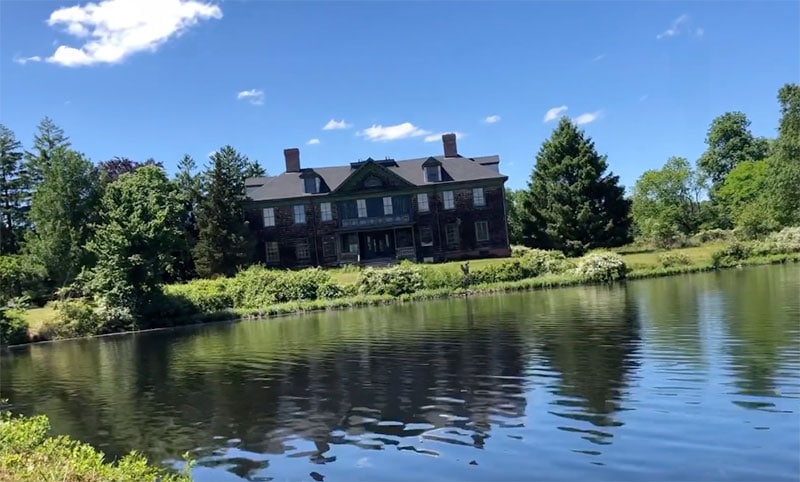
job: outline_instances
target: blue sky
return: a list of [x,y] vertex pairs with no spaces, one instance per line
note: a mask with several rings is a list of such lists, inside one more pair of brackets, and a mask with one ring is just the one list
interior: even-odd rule
[[299,147],[304,167],[340,164],[369,157],[409,158],[441,153],[440,132],[460,132],[459,153],[469,156],[499,154],[511,188],[526,184],[537,151],[556,123],[544,121],[550,109],[578,120],[628,188],[643,170],[660,166],[669,156],[680,155],[694,161],[702,152],[709,121],[726,111],[741,110],[750,117],[755,135],[775,136],[779,115],[776,93],[783,83],[800,81],[800,1],[718,2],[599,2],[354,1],[318,2],[143,0],[108,0],[99,2],[0,1],[0,119],[28,147],[39,119],[47,115],[67,131],[75,147],[97,162],[115,156],[161,160],[171,173],[182,154],[189,153],[203,166],[210,151],[229,143],[276,174],[283,170],[283,148]]

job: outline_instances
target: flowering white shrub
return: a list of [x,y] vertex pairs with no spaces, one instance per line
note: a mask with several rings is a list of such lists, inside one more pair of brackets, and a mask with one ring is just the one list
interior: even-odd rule
[[615,253],[602,251],[589,253],[582,258],[578,262],[575,272],[588,280],[597,281],[610,282],[625,278],[627,267],[622,257]]
[[753,251],[758,255],[781,254],[800,252],[800,226],[795,227],[788,227],[776,232],[770,233],[763,241],[759,241],[754,243]]

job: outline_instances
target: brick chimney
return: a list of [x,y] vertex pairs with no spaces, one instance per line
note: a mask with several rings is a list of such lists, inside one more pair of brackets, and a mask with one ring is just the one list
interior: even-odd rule
[[442,139],[444,150],[444,157],[458,157],[456,139],[456,134],[452,133],[442,135]]
[[300,172],[300,154],[298,148],[284,149],[285,162],[286,168],[286,172]]

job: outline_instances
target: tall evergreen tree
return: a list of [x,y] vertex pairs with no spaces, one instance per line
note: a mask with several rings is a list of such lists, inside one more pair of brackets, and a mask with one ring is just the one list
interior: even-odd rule
[[782,225],[800,224],[800,84],[786,84],[779,90],[778,97],[781,108],[781,118],[779,128],[779,135],[774,147],[774,154],[768,162],[769,181],[770,185],[769,200],[775,212],[775,218]]
[[16,253],[19,249],[24,230],[28,196],[22,163],[23,154],[21,144],[15,137],[14,132],[0,124],[0,254]]
[[606,174],[607,164],[606,157],[598,155],[592,140],[570,120],[563,116],[549,139],[544,142],[536,157],[536,161],[523,202],[523,233],[526,244],[537,247],[559,249],[570,255],[577,255],[594,248],[622,245],[629,240],[630,216],[630,202],[624,198],[624,188],[618,185],[618,177],[610,173]]
[[42,171],[42,180],[32,197],[30,217],[33,227],[26,240],[26,250],[43,265],[51,282],[56,286],[62,286],[72,281],[84,266],[91,262],[85,247],[91,233],[91,225],[96,215],[101,189],[100,175],[91,162],[82,155],[62,146],[49,153],[48,165]]
[[238,266],[247,262],[252,257],[253,243],[252,237],[246,222],[242,203],[245,191],[244,184],[244,174],[249,162],[247,158],[230,146],[225,146],[210,156],[211,163],[204,177],[204,198],[200,205],[197,218],[199,237],[193,252],[196,270],[200,276],[225,275],[234,274]]
[[69,139],[61,128],[56,125],[49,117],[45,117],[38,126],[38,131],[34,138],[33,145],[33,149],[25,154],[25,168],[27,176],[29,190],[34,191],[42,181],[44,176],[44,170],[50,166],[55,152],[60,148],[68,148],[71,146]]
[[190,279],[195,273],[194,262],[192,258],[192,252],[198,240],[197,214],[202,196],[201,176],[195,172],[196,164],[192,157],[187,154],[179,161],[177,173],[173,181],[177,190],[177,196],[181,205],[181,218],[184,234],[179,253],[176,254],[175,274],[180,279]]
[[258,160],[247,163],[243,172],[244,178],[259,177],[263,177],[267,175],[266,171],[263,167]]

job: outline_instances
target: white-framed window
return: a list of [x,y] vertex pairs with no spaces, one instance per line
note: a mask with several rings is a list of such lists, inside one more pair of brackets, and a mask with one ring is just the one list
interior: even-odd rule
[[332,216],[331,203],[329,202],[325,202],[320,204],[321,219],[323,221],[330,221],[332,220]]
[[304,179],[305,189],[305,193],[320,193],[320,178],[315,176],[316,177],[309,177]]
[[446,242],[448,246],[458,246],[459,242],[458,224],[454,223],[450,223],[445,226]]
[[274,241],[266,242],[266,262],[279,262],[280,260],[279,250],[278,243]]
[[351,254],[359,254],[359,239],[357,234],[348,234],[347,237],[347,247],[348,247],[347,251]]
[[393,210],[392,197],[388,196],[390,197],[383,197],[383,205],[384,215],[391,215],[393,214]]
[[274,208],[264,208],[262,212],[263,212],[263,223],[264,227],[268,227],[275,226],[275,217]]
[[417,198],[418,212],[425,212],[429,211],[428,194],[426,193],[417,193]]
[[309,244],[307,240],[302,240],[297,242],[296,247],[296,257],[298,261],[302,261],[310,259],[310,253]]
[[364,199],[358,199],[357,202],[357,214],[359,218],[363,218],[367,217],[367,211],[366,200]]
[[484,189],[482,187],[478,188],[473,188],[473,205],[476,207],[482,207],[486,205],[484,193]]
[[444,209],[454,209],[455,207],[454,196],[454,192],[452,191],[444,191],[443,194],[443,201]]
[[420,238],[420,242],[421,246],[433,246],[433,239],[432,228],[429,226],[420,226],[419,229]]
[[475,224],[475,231],[476,241],[480,242],[484,242],[489,240],[489,236],[488,221],[476,221]]
[[294,220],[295,224],[305,224],[306,220],[306,214],[304,205],[294,205],[293,208],[294,216]]
[[426,182],[437,182],[441,181],[441,166],[427,166],[425,168]]

